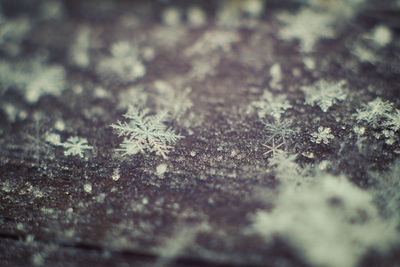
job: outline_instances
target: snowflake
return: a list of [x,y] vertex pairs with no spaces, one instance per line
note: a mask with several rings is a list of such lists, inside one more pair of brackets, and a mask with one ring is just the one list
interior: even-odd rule
[[48,66],[44,64],[44,58],[36,58],[25,62],[21,62],[16,64],[5,61],[0,62],[0,84],[3,85],[3,90],[14,87],[24,95],[26,101],[30,103],[34,103],[38,101],[42,95],[49,94],[59,96],[65,87],[65,71],[63,67],[56,65]]
[[334,20],[334,17],[326,13],[316,12],[309,9],[303,8],[295,15],[284,13],[279,15],[278,19],[285,23],[287,25],[282,29],[280,30],[279,34],[281,38],[286,40],[299,39],[300,41],[301,50],[304,52],[311,52],[313,48],[315,43],[321,38],[332,38],[334,34],[333,28],[331,25]]
[[130,107],[124,117],[130,120],[130,122],[117,122],[117,124],[112,124],[111,127],[117,130],[119,136],[126,136],[123,142],[119,151],[123,152],[123,155],[130,155],[139,153],[154,152],[164,158],[168,158],[166,155],[172,147],[168,144],[174,143],[183,136],[177,135],[163,123],[166,114],[156,115],[149,115],[147,110],[138,111],[135,107],[131,106]]
[[306,103],[307,104],[312,106],[317,105],[321,108],[322,111],[327,112],[330,107],[335,104],[339,101],[345,100],[347,96],[343,89],[346,83],[344,80],[337,82],[328,82],[324,80],[320,80],[311,86],[304,86],[301,88],[305,95]]
[[76,38],[74,43],[71,45],[69,53],[70,53],[70,56],[72,63],[80,67],[87,67],[90,63],[89,51],[90,45],[90,28],[86,26],[81,26],[78,30],[76,34]]
[[275,143],[274,138],[272,141],[272,145],[270,146],[266,144],[264,144],[262,145],[268,149],[264,154],[266,156],[270,154],[274,157],[278,154],[284,152],[279,148],[285,144],[283,142],[277,145]]
[[61,145],[68,150],[64,151],[64,155],[68,156],[71,155],[79,155],[82,159],[84,155],[83,154],[84,150],[90,150],[94,148],[88,144],[88,142],[86,138],[74,137],[69,137],[66,142],[61,144]]
[[87,139],[85,138],[81,138],[76,136],[72,137],[70,137],[65,141],[67,142],[62,142],[60,141],[60,137],[58,134],[52,133],[48,133],[46,136],[46,141],[56,146],[61,146],[65,148],[64,154],[65,156],[76,155],[81,157],[82,159],[84,156],[84,150],[91,150],[94,148],[93,147],[89,145]]
[[157,101],[157,110],[167,110],[171,116],[177,120],[179,120],[193,105],[188,95],[191,93],[191,89],[192,88],[188,87],[183,90],[178,90],[170,85],[170,84],[166,82],[161,80],[154,81],[154,86],[158,92],[156,97]]
[[53,66],[46,68],[42,69],[42,71],[38,73],[33,78],[26,87],[25,96],[26,100],[30,103],[34,103],[38,101],[42,95],[47,94],[60,95],[62,90],[64,89],[65,77],[65,72],[63,67],[59,66]]
[[395,109],[394,113],[385,114],[387,121],[385,121],[384,125],[390,128],[394,131],[398,131],[400,128],[400,110],[396,109]]
[[142,62],[139,59],[139,52],[126,41],[121,41],[112,45],[111,50],[112,57],[108,57],[102,60],[99,64],[97,68],[98,72],[108,74],[115,74],[120,78],[126,81],[133,81],[139,78],[144,76],[146,73],[146,69]]
[[281,120],[275,121],[272,123],[267,122],[263,122],[265,128],[269,134],[270,135],[267,141],[268,142],[272,140],[274,140],[281,139],[285,144],[287,140],[288,139],[296,133],[296,131],[292,129],[291,128],[293,121],[288,119],[286,120]]
[[319,127],[318,128],[318,132],[315,132],[311,134],[312,138],[311,137],[311,141],[316,143],[319,144],[322,142],[325,144],[327,144],[331,141],[328,139],[333,139],[334,137],[335,136],[331,134],[331,129],[328,127],[325,128],[321,126]]
[[258,111],[257,113],[260,119],[261,118],[265,118],[267,114],[268,115],[270,115],[275,118],[273,119],[279,120],[281,116],[287,109],[292,108],[292,106],[287,100],[285,95],[280,95],[274,96],[271,92],[267,91],[265,91],[260,101],[255,101],[250,104],[255,107]]
[[381,126],[382,119],[383,120],[388,117],[391,112],[393,108],[393,106],[390,102],[386,101],[381,101],[383,100],[379,97],[378,96],[375,100],[371,101],[367,104],[364,104],[361,108],[357,110],[357,120],[360,121],[365,121],[372,124],[373,127],[376,128],[380,126]]

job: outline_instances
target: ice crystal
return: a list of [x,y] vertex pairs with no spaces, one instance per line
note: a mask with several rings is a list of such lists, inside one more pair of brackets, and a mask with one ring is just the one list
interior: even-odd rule
[[393,106],[390,102],[386,101],[384,101],[379,97],[378,97],[372,101],[368,102],[368,104],[364,104],[361,108],[357,110],[357,114],[356,116],[358,121],[365,121],[369,123],[371,123],[374,128],[380,127],[385,119],[385,118],[390,117],[390,113],[392,112]]
[[146,73],[146,69],[142,62],[140,61],[139,56],[139,52],[126,41],[121,41],[112,45],[111,50],[112,56],[104,59],[100,62],[97,68],[98,72],[102,74],[113,74],[117,76],[125,81],[133,81],[139,78],[144,76]]
[[84,156],[84,151],[87,150],[92,150],[93,148],[92,146],[88,144],[88,142],[86,138],[77,137],[77,136],[70,137],[65,141],[67,142],[62,142],[60,141],[60,137],[58,134],[52,133],[48,133],[46,136],[46,141],[53,145],[57,146],[61,146],[67,150],[63,152],[65,156],[68,156],[73,155],[80,156],[82,159]]
[[393,130],[393,131],[397,131],[400,130],[400,110],[396,109],[395,109],[393,113],[389,113],[385,114],[386,118],[386,120],[384,123],[385,126]]
[[276,140],[280,139],[285,143],[292,136],[296,133],[296,131],[292,129],[292,125],[293,121],[289,119],[285,119],[287,120],[278,120],[271,123],[267,121],[264,121],[263,123],[269,135],[269,137],[266,142],[268,142],[272,140]]
[[59,144],[62,146],[67,150],[65,152],[64,150],[64,155],[68,156],[71,155],[76,155],[82,157],[80,158],[84,157],[84,150],[89,150],[93,149],[93,147],[89,145],[87,139],[78,137],[74,136],[76,137],[69,137],[66,142]]
[[167,110],[172,117],[178,120],[185,114],[187,110],[191,108],[193,104],[190,99],[189,94],[191,93],[191,89],[192,88],[188,87],[183,90],[179,90],[173,87],[168,83],[161,80],[157,80],[154,84],[157,91],[157,106],[158,110]]
[[300,47],[303,52],[311,52],[315,44],[319,39],[324,38],[332,38],[334,34],[333,28],[331,25],[333,21],[333,17],[328,14],[313,11],[310,9],[303,8],[295,15],[285,13],[279,15],[278,19],[282,21],[286,25],[280,30],[279,34],[282,39],[287,40],[297,39],[300,40]]
[[158,155],[167,158],[167,154],[171,148],[170,144],[174,143],[179,139],[183,137],[176,134],[163,123],[166,114],[150,115],[148,110],[138,110],[132,106],[128,110],[128,112],[123,116],[131,121],[127,122],[118,122],[110,126],[117,131],[119,136],[124,136],[125,138],[119,150],[125,155],[130,155],[140,153],[150,152],[150,153],[154,152]]
[[80,67],[88,67],[88,66],[90,62],[89,54],[90,40],[90,31],[89,27],[85,26],[83,26],[78,29],[76,39],[72,46],[71,45],[70,51],[71,61],[75,64]]
[[311,141],[318,144],[322,143],[321,142],[325,144],[329,144],[330,140],[330,139],[334,139],[334,135],[331,134],[331,130],[329,127],[325,128],[321,126],[319,127],[318,128],[318,132],[315,132],[310,135],[312,136]]
[[62,66],[54,65],[46,66],[43,58],[39,58],[16,64],[4,61],[0,62],[0,82],[3,86],[3,90],[6,90],[12,87],[14,87],[24,95],[26,101],[30,103],[34,103],[38,101],[42,95],[49,94],[59,96],[64,88],[65,86],[65,71]]
[[267,148],[268,150],[263,154],[267,156],[267,155],[271,154],[273,157],[277,155],[275,154],[282,153],[281,147],[285,144],[283,142],[277,145],[275,143],[274,138],[272,141],[272,145],[263,144],[263,146]]
[[279,120],[281,116],[287,109],[292,108],[292,106],[287,99],[285,95],[274,95],[270,92],[269,91],[265,91],[260,101],[255,101],[250,104],[255,107],[258,111],[258,117],[262,119],[263,118],[264,118],[268,115],[272,116],[274,119]]
[[344,80],[337,82],[328,82],[324,80],[320,80],[310,86],[304,86],[301,88],[305,95],[306,103],[312,106],[317,105],[321,108],[322,111],[327,112],[330,107],[335,104],[339,101],[345,100],[347,96],[343,89],[346,83]]

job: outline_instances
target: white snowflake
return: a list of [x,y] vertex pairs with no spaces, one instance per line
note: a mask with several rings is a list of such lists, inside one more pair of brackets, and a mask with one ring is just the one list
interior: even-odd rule
[[300,40],[300,47],[303,52],[311,52],[315,44],[319,39],[324,38],[332,38],[334,35],[334,29],[332,25],[334,18],[331,14],[327,13],[317,12],[310,9],[302,8],[298,13],[294,15],[286,13],[280,14],[278,17],[278,19],[287,25],[280,30],[279,34],[282,39],[287,40],[297,39]]
[[322,111],[327,112],[330,107],[335,104],[339,101],[345,100],[347,96],[343,89],[346,84],[344,80],[337,82],[328,82],[324,80],[320,80],[310,86],[304,86],[301,88],[305,95],[305,99],[306,99],[305,103],[312,106],[317,105],[321,108]]
[[164,158],[167,158],[166,154],[170,151],[171,147],[169,144],[175,143],[179,139],[183,137],[176,134],[163,123],[165,119],[166,114],[154,115],[149,115],[147,110],[138,111],[135,107],[131,106],[128,111],[128,112],[123,116],[131,121],[127,122],[117,122],[117,124],[112,124],[111,127],[117,130],[119,136],[126,136],[123,142],[119,151],[123,152],[123,155],[129,155],[148,152],[154,152]]
[[136,48],[131,46],[128,41],[121,41],[112,45],[111,50],[112,56],[104,59],[100,62],[97,68],[98,72],[106,74],[114,74],[125,81],[133,81],[139,78],[144,76],[146,73],[146,69],[142,62],[140,61],[139,57],[139,53]]
[[76,34],[76,38],[75,41],[71,46],[69,51],[71,60],[74,64],[80,67],[87,67],[90,63],[89,51],[90,45],[90,28],[86,26],[81,26],[78,30]]
[[319,127],[318,128],[318,132],[315,132],[311,134],[312,138],[311,137],[311,141],[316,143],[319,144],[322,142],[322,143],[327,144],[330,142],[330,139],[334,139],[334,135],[332,134],[331,133],[331,129],[328,127],[325,128],[321,126]]
[[183,90],[179,90],[167,82],[160,80],[154,81],[154,86],[158,92],[156,97],[157,101],[157,110],[161,111],[164,110],[168,110],[170,116],[178,120],[193,106],[193,104],[189,97],[192,88],[188,87]]
[[269,91],[265,91],[260,101],[255,101],[250,104],[258,110],[257,114],[260,119],[264,118],[268,115],[271,115],[274,119],[279,120],[281,116],[287,109],[292,108],[292,106],[287,99],[285,95],[274,95],[270,92]]
[[394,131],[396,131],[400,130],[400,110],[396,109],[395,108],[394,113],[391,113],[385,114],[387,120],[386,120],[384,124],[387,128],[388,127]]
[[94,148],[90,145],[89,145],[87,140],[88,139],[75,136],[74,137],[70,137],[65,141],[67,142],[61,142],[61,139],[59,135],[54,133],[47,133],[46,136],[46,141],[51,144],[57,146],[61,146],[65,148],[64,154],[65,156],[76,155],[81,157],[82,159],[84,156],[84,150],[91,150]]
[[64,68],[58,65],[45,65],[44,62],[45,58],[38,58],[18,63],[13,63],[5,61],[0,62],[0,83],[2,85],[4,91],[12,87],[14,87],[24,95],[26,101],[30,103],[34,103],[38,101],[42,95],[49,94],[59,96],[65,87],[65,78],[66,74]]
[[93,148],[92,146],[88,145],[88,142],[86,138],[82,138],[78,137],[74,136],[76,137],[69,137],[66,142],[59,144],[62,146],[67,149],[64,151],[64,155],[68,156],[71,155],[76,155],[81,157],[82,159],[84,156],[84,150],[92,150]]
[[272,141],[272,145],[263,144],[263,146],[267,148],[268,150],[263,154],[266,156],[270,154],[274,157],[278,154],[283,152],[281,148],[284,144],[283,142],[277,145],[275,143],[274,138]]
[[293,121],[291,120],[287,119],[285,120],[279,120],[275,121],[272,123],[267,122],[263,122],[265,128],[269,134],[269,139],[268,137],[267,142],[276,140],[280,139],[286,144],[287,139],[288,139],[296,133],[296,131],[291,128]]
[[365,121],[372,124],[373,127],[376,128],[381,126],[383,120],[389,116],[393,109],[393,104],[387,101],[383,101],[380,97],[378,97],[372,101],[368,102],[368,104],[364,104],[361,108],[357,110],[357,114],[356,116],[358,121]]

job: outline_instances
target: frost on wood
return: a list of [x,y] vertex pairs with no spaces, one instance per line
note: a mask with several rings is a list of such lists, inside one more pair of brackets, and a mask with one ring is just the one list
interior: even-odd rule
[[119,136],[123,136],[125,137],[120,149],[117,151],[121,151],[123,155],[131,155],[139,153],[154,152],[158,155],[167,158],[167,154],[172,148],[170,145],[183,137],[176,134],[164,124],[166,114],[150,115],[147,110],[138,110],[134,107],[130,106],[129,111],[123,116],[129,120],[129,122],[118,122],[110,126],[117,131]]
[[16,63],[16,64],[4,61],[0,61],[0,83],[3,87],[2,90],[6,90],[12,87],[14,87],[24,95],[26,101],[30,103],[34,103],[38,101],[42,95],[50,94],[52,95],[59,96],[65,87],[65,78],[66,74],[64,69],[62,66],[54,65],[45,65],[44,58],[36,58],[38,59],[29,60],[24,62]]
[[278,19],[286,25],[280,30],[279,35],[282,39],[287,40],[291,40],[295,39],[300,41],[300,47],[303,52],[311,52],[315,44],[319,39],[326,38],[332,38],[334,35],[334,31],[332,26],[333,18],[328,14],[314,11],[310,9],[303,8],[295,15],[283,13],[278,16]]
[[316,178],[316,182],[309,184],[300,191],[296,191],[289,187],[283,190],[276,201],[273,212],[259,211],[253,217],[253,228],[255,232],[260,234],[267,240],[272,240],[273,236],[277,234],[286,238],[298,251],[302,253],[313,266],[356,266],[359,259],[370,247],[380,251],[385,251],[399,237],[394,225],[381,219],[376,208],[373,204],[371,195],[353,185],[346,178],[333,177],[329,175],[322,175]]
[[330,107],[335,104],[339,101],[342,101],[346,99],[347,95],[344,90],[344,86],[346,85],[346,81],[342,80],[338,82],[328,82],[324,80],[320,80],[310,86],[304,86],[301,88],[305,95],[305,99],[306,99],[305,103],[312,106],[317,105],[321,108],[322,111],[327,112]]
[[146,73],[146,69],[142,62],[140,61],[139,56],[139,52],[136,48],[131,46],[128,41],[119,41],[121,42],[114,43],[111,48],[111,56],[101,60],[97,67],[98,72],[102,74],[112,74],[116,75],[121,79],[127,82],[132,81],[144,76]]

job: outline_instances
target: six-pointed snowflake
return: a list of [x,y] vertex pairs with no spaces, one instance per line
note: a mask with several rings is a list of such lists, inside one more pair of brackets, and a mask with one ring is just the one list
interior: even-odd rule
[[393,108],[393,105],[387,101],[383,101],[379,96],[375,100],[371,101],[367,104],[364,104],[361,108],[357,110],[357,120],[360,121],[365,121],[372,124],[373,127],[375,128],[379,127],[382,121],[383,120],[390,114]]
[[93,147],[89,145],[87,139],[78,137],[74,136],[76,137],[69,137],[66,142],[59,144],[62,146],[67,150],[65,152],[64,150],[64,155],[68,156],[71,155],[76,155],[81,157],[82,159],[84,156],[84,150],[89,150],[93,149]]
[[319,144],[322,142],[322,143],[327,144],[331,141],[329,140],[334,138],[334,136],[335,135],[331,134],[331,129],[328,127],[325,128],[321,126],[319,127],[318,128],[318,132],[315,132],[311,134],[312,138],[311,137],[311,141],[316,143]]
[[138,153],[153,152],[165,158],[167,158],[166,154],[170,151],[171,147],[170,144],[174,143],[179,139],[183,137],[176,134],[163,123],[166,114],[154,115],[150,115],[147,110],[138,110],[131,105],[124,117],[130,120],[129,122],[118,122],[110,126],[118,131],[117,132],[119,136],[126,136],[123,142],[119,151],[123,152],[123,155],[130,155]]
[[260,101],[254,101],[251,105],[255,107],[258,111],[257,113],[259,117],[260,118],[264,118],[268,115],[272,116],[274,119],[279,120],[281,116],[287,109],[292,108],[292,106],[287,99],[285,95],[274,95],[270,92],[269,91],[265,91]]
[[304,86],[301,88],[305,95],[305,99],[306,99],[305,103],[312,106],[317,105],[321,108],[322,111],[327,112],[330,107],[335,104],[339,101],[345,100],[347,96],[343,89],[346,83],[344,80],[337,82],[328,82],[324,80],[321,80],[310,86]]

